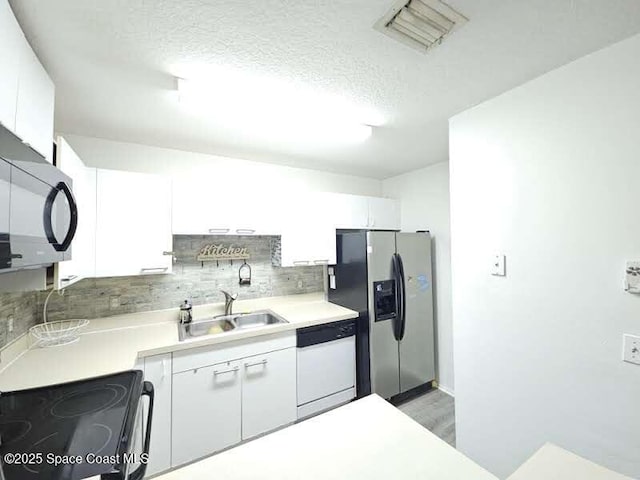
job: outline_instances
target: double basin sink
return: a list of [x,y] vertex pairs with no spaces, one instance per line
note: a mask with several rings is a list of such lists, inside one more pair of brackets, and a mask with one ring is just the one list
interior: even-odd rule
[[223,334],[229,332],[260,328],[280,324],[288,323],[287,321],[273,312],[268,310],[263,310],[250,313],[244,313],[218,316],[211,319],[205,319],[191,322],[191,323],[178,325],[180,342],[191,339]]

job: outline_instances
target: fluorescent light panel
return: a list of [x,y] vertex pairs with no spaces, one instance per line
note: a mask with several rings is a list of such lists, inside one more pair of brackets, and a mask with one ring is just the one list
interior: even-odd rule
[[343,99],[302,88],[296,88],[286,82],[239,72],[219,70],[214,74],[196,80],[176,79],[180,102],[202,115],[210,118],[213,122],[223,123],[226,127],[253,138],[302,144],[330,143],[350,143],[363,141],[372,134],[372,124],[379,124],[374,118]]
[[436,0],[399,0],[392,8],[376,25],[375,28],[385,33],[416,48],[427,50],[440,44],[445,37],[469,20],[444,2]]

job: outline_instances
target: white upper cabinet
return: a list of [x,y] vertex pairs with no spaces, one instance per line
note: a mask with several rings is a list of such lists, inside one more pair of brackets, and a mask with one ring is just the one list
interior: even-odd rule
[[54,119],[55,87],[53,83],[27,42],[24,41],[19,77],[16,113],[16,122],[15,133],[25,143],[44,156],[51,164],[53,160],[53,141]]
[[54,120],[55,88],[53,83],[24,36],[7,0],[0,0],[0,122],[16,134],[20,139],[46,158],[48,162],[53,162],[53,142]]
[[0,0],[0,123],[12,131],[15,131],[16,110],[18,91],[18,82],[20,66],[20,55],[22,51],[22,46],[25,41],[21,30],[7,1],[5,0]]
[[339,229],[363,229],[386,230],[400,230],[400,204],[398,200],[384,198],[332,193],[325,193],[326,203],[335,227]]
[[369,204],[368,197],[346,194],[329,193],[325,194],[327,207],[329,211],[336,228],[349,229],[367,229],[369,226]]
[[172,271],[171,194],[171,181],[166,177],[157,175],[97,169],[96,243],[96,277],[102,277],[168,273]]
[[57,141],[57,166],[73,180],[72,190],[78,206],[78,224],[71,248],[72,259],[56,264],[54,281],[57,289],[65,288],[84,278],[90,278],[95,276],[96,200],[96,168],[88,168],[63,138],[59,137]]
[[332,217],[333,212],[328,207],[326,195],[321,193],[292,195],[290,203],[283,211],[288,220],[283,229],[281,239],[281,266],[285,267],[336,264],[336,246],[335,227]]
[[172,230],[174,234],[225,235],[278,235],[281,231],[281,218],[279,213],[281,202],[277,194],[244,189],[240,186],[236,188],[219,187],[215,180],[207,179],[180,178],[174,180],[173,193],[173,213]]
[[400,202],[397,200],[375,197],[368,197],[369,212],[368,225],[368,229],[381,230],[400,230],[401,219],[400,216]]

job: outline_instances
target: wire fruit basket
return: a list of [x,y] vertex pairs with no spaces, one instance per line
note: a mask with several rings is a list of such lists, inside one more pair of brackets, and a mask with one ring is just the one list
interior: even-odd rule
[[79,330],[89,324],[89,320],[83,319],[77,320],[66,320],[44,323],[33,326],[29,330],[31,337],[35,340],[35,344],[40,347],[48,347],[66,345],[73,343],[79,340]]
[[48,322],[47,312],[49,301],[55,291],[61,298],[64,294],[64,289],[60,290],[52,289],[45,299],[43,310],[43,323],[35,325],[29,329],[29,334],[34,340],[34,344],[39,347],[50,347],[66,345],[79,341],[80,329],[88,325],[90,320],[84,319],[74,319]]

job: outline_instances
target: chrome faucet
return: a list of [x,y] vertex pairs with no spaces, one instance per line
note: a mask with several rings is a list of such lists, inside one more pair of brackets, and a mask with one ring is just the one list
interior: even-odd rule
[[225,316],[232,315],[232,311],[233,303],[237,298],[239,294],[236,293],[232,295],[224,290],[220,290],[225,296]]

